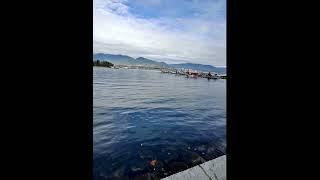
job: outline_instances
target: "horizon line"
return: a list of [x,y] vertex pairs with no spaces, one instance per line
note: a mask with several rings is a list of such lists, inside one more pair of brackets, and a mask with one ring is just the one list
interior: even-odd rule
[[226,68],[226,65],[212,65],[208,64],[194,63],[190,62],[176,63],[168,63],[162,60],[163,61],[160,61],[148,58],[141,56],[137,56],[139,57],[135,58],[129,55],[123,54],[117,54],[105,53],[101,52],[97,52],[92,54],[103,54],[116,55],[127,56],[133,58],[133,59],[142,58],[148,59],[154,61],[161,63],[165,63],[169,65],[172,64],[170,65],[177,64],[195,64],[204,65],[208,65],[218,68]]

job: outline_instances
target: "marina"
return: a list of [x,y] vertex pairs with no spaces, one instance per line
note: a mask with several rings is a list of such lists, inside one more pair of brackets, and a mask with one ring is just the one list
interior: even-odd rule
[[216,79],[226,79],[226,74],[213,73],[213,74],[210,72],[199,72],[194,70],[188,69],[179,69],[181,70],[173,69],[161,69],[162,74],[163,73],[166,73],[178,75],[185,76],[187,78],[199,78]]
[[187,78],[198,78],[217,79],[226,79],[227,77],[228,76],[224,73],[208,72],[203,72],[191,69],[183,69],[165,68],[155,67],[136,65],[129,66],[123,65],[116,65],[110,68],[115,69],[135,69],[154,70],[160,70],[161,73],[164,73],[177,75],[184,76]]

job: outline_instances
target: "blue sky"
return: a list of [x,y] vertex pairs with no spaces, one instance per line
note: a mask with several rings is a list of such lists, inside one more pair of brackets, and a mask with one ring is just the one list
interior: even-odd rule
[[163,61],[169,63],[181,63],[186,62],[206,64],[217,66],[226,66],[226,0],[94,0],[93,32],[93,45],[95,53],[99,52],[117,54],[125,54],[134,57],[138,57],[142,56],[148,58],[158,61]]

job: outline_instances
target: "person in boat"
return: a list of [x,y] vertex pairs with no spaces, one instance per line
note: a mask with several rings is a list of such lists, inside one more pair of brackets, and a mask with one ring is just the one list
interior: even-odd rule
[[212,75],[209,71],[208,76],[208,77],[212,77]]
[[189,78],[190,74],[189,68],[186,73],[186,77]]

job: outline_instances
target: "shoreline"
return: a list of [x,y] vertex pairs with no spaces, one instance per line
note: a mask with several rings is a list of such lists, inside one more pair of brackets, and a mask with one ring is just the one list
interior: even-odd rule
[[201,164],[188,169],[169,176],[161,179],[162,180],[226,180],[226,155],[224,155],[219,157]]
[[147,67],[141,66],[118,66],[116,65],[111,67],[99,66],[92,66],[94,67],[98,67],[111,69],[115,69],[140,70],[144,70],[155,71],[167,74],[172,74],[177,75],[184,76],[187,78],[197,79],[198,78],[204,78],[209,80],[211,79],[215,80],[220,79],[227,79],[227,77],[226,73],[219,73],[213,72],[213,75],[209,76],[209,75],[211,75],[206,72],[190,70],[191,71],[189,74],[189,71],[185,71],[176,69],[162,68]]

